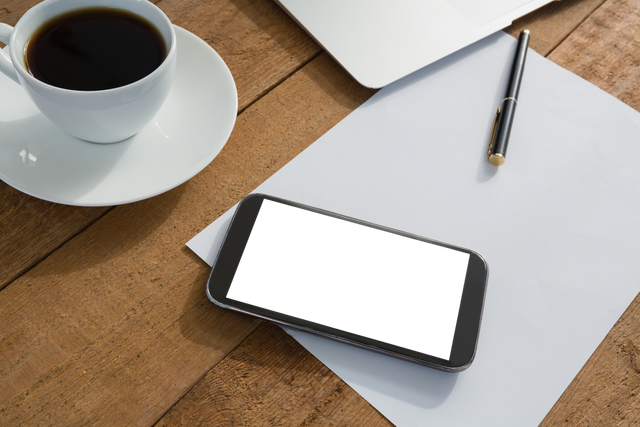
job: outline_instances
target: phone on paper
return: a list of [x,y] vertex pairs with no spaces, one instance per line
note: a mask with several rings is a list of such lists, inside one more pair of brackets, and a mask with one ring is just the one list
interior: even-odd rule
[[474,358],[479,333],[488,274],[487,262],[474,251],[262,194],[252,194],[239,204],[213,266],[207,285],[207,296],[218,306],[248,314],[280,324],[311,332],[446,371],[455,372],[468,368]]

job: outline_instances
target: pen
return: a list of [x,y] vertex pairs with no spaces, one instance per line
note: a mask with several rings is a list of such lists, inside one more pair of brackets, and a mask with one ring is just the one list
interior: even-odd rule
[[525,30],[520,34],[508,88],[506,95],[497,111],[489,143],[487,154],[490,163],[496,166],[500,166],[504,163],[509,140],[510,133],[515,113],[519,91],[523,74],[525,62],[529,39],[529,30]]

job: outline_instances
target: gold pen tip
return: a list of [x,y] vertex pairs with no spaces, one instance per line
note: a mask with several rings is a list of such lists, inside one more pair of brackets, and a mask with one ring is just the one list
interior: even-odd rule
[[489,161],[492,165],[496,166],[500,166],[504,164],[505,160],[505,157],[501,154],[491,154],[489,157]]

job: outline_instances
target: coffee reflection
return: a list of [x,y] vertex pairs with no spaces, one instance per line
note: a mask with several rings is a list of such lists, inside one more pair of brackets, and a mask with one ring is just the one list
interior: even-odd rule
[[81,91],[94,91],[111,89],[127,85],[143,78],[151,73],[163,62],[167,55],[167,47],[161,34],[150,22],[127,11],[107,8],[88,8],[61,15],[43,24],[33,35],[26,48],[25,60],[29,73],[40,81],[60,88]]

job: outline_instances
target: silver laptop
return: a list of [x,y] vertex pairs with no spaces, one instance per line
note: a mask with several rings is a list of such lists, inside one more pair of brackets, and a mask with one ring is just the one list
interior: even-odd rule
[[380,88],[483,38],[510,25],[513,20],[542,6],[552,0],[277,0],[286,11],[329,53],[362,85],[372,88]]

